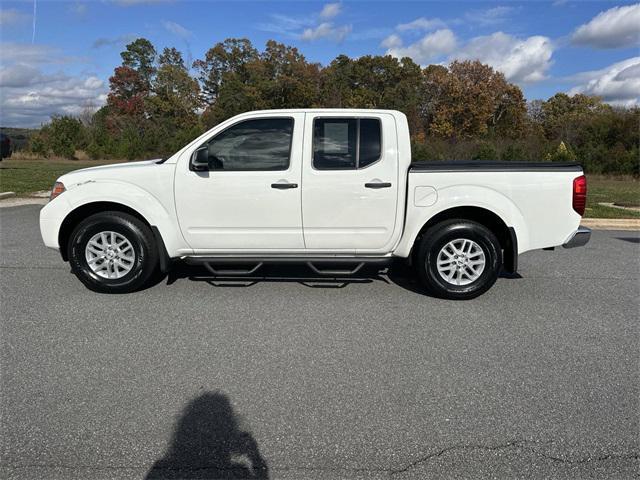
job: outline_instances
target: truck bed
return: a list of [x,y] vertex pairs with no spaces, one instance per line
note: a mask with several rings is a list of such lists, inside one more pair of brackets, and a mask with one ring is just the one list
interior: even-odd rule
[[[578,228],[581,217],[572,207],[573,181],[582,174],[582,168],[578,163],[544,162],[470,161],[411,162],[408,172],[407,205],[405,228],[412,231],[404,234],[403,238],[412,238],[426,221],[443,212],[465,204],[465,208],[485,209],[504,220],[506,226],[514,229],[517,236],[518,254],[531,250],[562,245]],[[412,245],[401,243],[399,249],[403,255]]]

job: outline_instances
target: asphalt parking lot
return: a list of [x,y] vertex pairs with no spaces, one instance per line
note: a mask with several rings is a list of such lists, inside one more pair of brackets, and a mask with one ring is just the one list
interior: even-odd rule
[[146,290],[128,295],[99,295],[83,288],[56,253],[42,246],[37,225],[38,206],[0,208],[1,368],[1,478],[10,478],[636,478],[640,473],[640,235],[636,232],[597,231],[587,248],[528,253],[520,257],[520,278],[501,278],[488,294],[469,302],[451,302],[422,295],[416,282],[401,269],[389,276],[369,272],[349,281],[320,280],[300,269],[266,270],[267,277],[250,280],[211,279],[197,269],[180,268],[178,273]]

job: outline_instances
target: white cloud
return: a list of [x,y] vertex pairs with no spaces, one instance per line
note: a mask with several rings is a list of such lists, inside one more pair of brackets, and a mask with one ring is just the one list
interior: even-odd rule
[[0,48],[1,61],[0,74],[0,124],[7,126],[35,127],[47,121],[51,115],[78,115],[88,104],[98,107],[105,103],[106,95],[106,85],[102,80],[92,75],[82,75],[72,76],[61,71],[47,71],[54,65],[60,65],[77,61],[69,57],[61,56],[58,50],[48,46],[12,43],[1,43]]
[[420,40],[405,47],[402,46],[402,40],[396,35],[392,35],[388,37],[382,42],[382,46],[388,48],[386,54],[397,58],[408,57],[412,58],[416,62],[422,64],[438,57],[452,53],[455,49],[457,45],[457,40],[453,32],[448,29],[441,29],[426,35]]
[[33,72],[35,76],[30,78],[23,86],[11,81],[4,83],[12,73],[3,71],[0,77],[3,84],[0,94],[0,108],[2,112],[0,123],[4,126],[11,126],[34,127],[47,122],[52,115],[79,115],[88,106],[98,107],[104,104],[106,99],[106,89],[103,81],[93,76],[83,77],[71,77],[63,74],[51,75],[46,75],[39,71]]
[[192,36],[192,32],[181,25],[175,22],[171,21],[163,21],[162,24],[165,29],[169,32],[179,37],[184,39],[188,38]]
[[38,44],[24,44],[12,42],[2,42],[0,45],[0,61],[3,65],[19,61],[26,63],[68,63],[70,59],[60,55],[58,50],[50,46]]
[[397,30],[402,31],[408,31],[415,30],[428,31],[440,28],[446,27],[445,22],[438,18],[429,18],[421,17],[411,22],[397,25]]
[[319,16],[323,19],[330,19],[336,17],[340,13],[342,8],[340,3],[329,3],[325,4]]
[[[381,46],[388,49],[388,50],[392,49],[396,49],[402,46],[403,45],[403,41],[402,40],[399,36],[395,34],[391,34],[382,41]],[[386,53],[389,54],[389,52]]]
[[271,14],[269,17],[269,21],[258,24],[257,27],[259,30],[292,38],[299,38],[299,33],[300,29],[314,25],[314,19],[305,17],[303,18],[292,17],[280,14]]
[[436,61],[437,62],[459,60],[477,60],[490,65],[495,69],[503,73],[508,80],[519,83],[528,83],[540,81],[546,78],[546,73],[550,67],[554,46],[549,38],[542,36],[534,36],[522,39],[498,31],[492,35],[476,37],[461,45],[453,32],[448,29],[441,29],[426,35],[418,41],[403,47],[403,40],[396,34],[388,35],[380,45],[387,49],[386,54],[391,55],[397,58],[409,57],[419,64]]
[[627,47],[635,45],[640,41],[640,3],[634,5],[614,7],[610,9],[600,13],[589,22],[580,26],[572,36],[573,43],[581,45],[586,45],[597,48],[614,48]]
[[2,9],[0,12],[0,26],[5,27],[19,24],[25,22],[31,18],[31,15],[22,12],[16,9]]
[[467,22],[481,26],[486,26],[495,25],[504,22],[511,13],[515,11],[515,7],[501,6],[496,7],[484,10],[475,10],[465,13],[465,19]]
[[[292,16],[280,14],[272,14],[269,16],[271,21],[257,25],[260,30],[285,36],[290,38],[311,41],[322,39],[328,39],[340,43],[352,32],[352,25],[336,25],[330,20],[340,14],[342,9],[342,4],[337,2],[325,4],[322,10],[318,12],[304,16]],[[369,38],[375,33],[372,29],[362,33],[359,37],[361,39]]]
[[311,41],[319,39],[326,38],[339,42],[343,41],[347,35],[351,32],[351,25],[335,26],[329,22],[324,22],[313,28],[308,28],[304,30],[300,37],[302,40]]
[[0,87],[5,88],[27,86],[35,84],[41,81],[42,74],[38,69],[30,65],[20,64],[16,64],[0,69]]
[[576,77],[583,79],[583,83],[572,88],[568,93],[572,95],[580,93],[602,97],[605,102],[612,104],[626,106],[640,105],[640,57],[634,57],[623,61],[615,63],[601,70],[586,72],[577,75]]
[[502,72],[508,80],[518,83],[527,83],[540,81],[546,78],[546,73],[551,65],[551,59],[554,48],[550,38],[542,36],[534,36],[523,39],[517,38],[502,32],[497,32],[491,35],[476,37],[469,41],[460,51],[453,55],[451,59],[472,60],[477,60],[490,65],[497,70]]

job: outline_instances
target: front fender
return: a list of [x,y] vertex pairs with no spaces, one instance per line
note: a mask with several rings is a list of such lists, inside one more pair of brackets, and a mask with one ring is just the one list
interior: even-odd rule
[[519,253],[528,250],[529,232],[522,213],[511,199],[500,192],[488,187],[473,185],[460,184],[437,189],[437,200],[431,206],[415,206],[413,192],[409,193],[407,209],[407,217],[405,225],[405,232],[394,253],[396,255],[402,257],[408,256],[422,227],[433,217],[448,210],[459,207],[476,207],[485,209],[497,215],[507,226],[514,229],[517,237]]
[[164,204],[158,198],[142,188],[130,183],[118,181],[90,181],[72,187],[47,204],[40,212],[40,222],[41,232],[46,246],[53,248],[60,248],[58,240],[62,224],[69,214],[81,207],[92,203],[103,202],[109,202],[125,206],[133,210],[143,217],[151,225],[157,228],[165,244],[169,256],[176,256],[188,248],[177,226],[175,211],[172,199],[167,199]]

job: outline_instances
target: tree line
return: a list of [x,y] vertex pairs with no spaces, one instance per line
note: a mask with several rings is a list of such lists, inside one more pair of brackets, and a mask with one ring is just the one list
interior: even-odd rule
[[526,101],[520,88],[506,80],[503,74],[477,61],[454,61],[449,66],[431,65],[423,68],[410,59],[368,55],[353,59],[341,54],[326,66],[307,61],[297,48],[269,40],[261,52],[248,40],[232,38],[216,44],[201,58],[187,65],[181,52],[174,48],[165,48],[159,53],[148,39],[140,38],[127,45],[121,55],[122,61],[110,78],[106,105],[94,112],[88,111],[79,117],[54,117],[31,137],[30,149],[37,154],[72,157],[78,149],[95,158],[119,158],[136,159],[170,155],[196,136],[220,122],[241,112],[260,109],[322,107],[333,108],[380,108],[401,110],[408,116],[415,160],[484,159],[535,161],[581,161],[588,172],[639,175],[640,108],[614,108],[596,97],[559,93],[546,100]]

